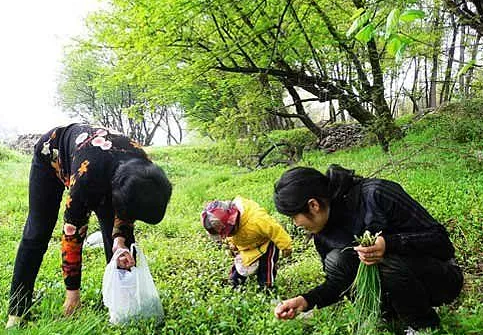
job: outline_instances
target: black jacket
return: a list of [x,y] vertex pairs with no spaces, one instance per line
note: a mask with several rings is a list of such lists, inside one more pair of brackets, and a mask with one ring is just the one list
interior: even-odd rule
[[[331,203],[329,217],[327,224],[322,231],[314,236],[314,242],[317,250],[324,261],[327,254],[334,249],[341,249],[354,244],[354,235],[360,236],[367,229],[373,234],[381,231],[386,243],[386,254],[395,253],[402,255],[428,256],[444,260],[453,259],[455,250],[448,236],[446,229],[431,216],[421,205],[405,192],[401,186],[395,182],[379,179],[361,179],[345,193],[346,194]],[[324,289],[325,283],[303,295],[312,307],[317,300],[319,308],[330,304],[340,299],[340,292],[334,292]]]

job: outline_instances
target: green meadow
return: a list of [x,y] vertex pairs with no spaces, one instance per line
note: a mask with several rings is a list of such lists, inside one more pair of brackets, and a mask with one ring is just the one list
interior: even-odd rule
[[[276,213],[272,199],[273,185],[287,167],[282,165],[252,170],[232,164],[228,157],[210,155],[210,152],[220,152],[218,144],[195,146],[157,147],[147,149],[153,160],[163,167],[173,184],[173,194],[165,219],[158,225],[136,224],[135,237],[146,255],[165,310],[165,323],[159,324],[154,320],[135,322],[121,327],[109,325],[107,309],[103,308],[101,290],[105,259],[101,248],[86,248],[83,253],[82,308],[72,317],[62,317],[64,291],[61,272],[60,240],[62,221],[61,213],[37,280],[31,321],[22,329],[9,331],[8,334],[281,334],[352,334],[356,316],[348,300],[314,312],[311,316],[283,322],[275,319],[273,309],[277,301],[302,293],[324,280],[321,263],[310,240],[307,244],[303,233],[295,228],[289,219]],[[482,114],[461,114],[430,115],[415,124],[408,118],[399,121],[407,129],[405,138],[392,143],[389,154],[384,154],[378,145],[368,145],[328,154],[318,150],[306,151],[298,165],[315,167],[323,171],[333,162],[355,170],[359,175],[396,180],[435,217],[447,228],[455,245],[457,258],[465,273],[464,291],[453,304],[438,308],[442,321],[441,329],[431,334],[483,334],[483,133]],[[248,197],[258,202],[284,224],[294,239],[294,252],[290,258],[280,260],[275,292],[270,296],[258,291],[256,280],[251,279],[243,290],[233,290],[225,284],[231,260],[224,251],[208,239],[199,222],[199,214],[205,202],[215,199],[231,199],[237,195]],[[0,152],[0,263],[0,330],[5,327],[10,281],[17,249],[28,210],[28,178],[30,157],[2,148]],[[380,334],[396,334],[395,327],[380,325]],[[91,234],[99,228],[94,214],[88,227]]]

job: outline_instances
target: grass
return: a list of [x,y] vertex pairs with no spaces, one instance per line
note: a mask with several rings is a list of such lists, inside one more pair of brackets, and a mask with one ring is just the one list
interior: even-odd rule
[[[174,185],[174,193],[165,219],[161,224],[154,226],[138,223],[135,232],[137,240],[146,255],[166,313],[165,325],[159,326],[153,321],[131,324],[121,328],[108,325],[108,313],[103,307],[100,293],[105,261],[102,249],[85,249],[84,257],[82,298],[83,304],[82,311],[70,318],[62,317],[63,288],[60,264],[61,213],[36,283],[35,304],[32,311],[35,318],[27,327],[12,334],[245,334],[352,334],[355,312],[347,301],[314,312],[314,317],[283,322],[276,320],[273,315],[273,301],[294,296],[304,292],[323,281],[321,264],[311,243],[305,244],[302,236],[286,218],[276,213],[272,199],[273,185],[286,168],[281,166],[252,171],[232,165],[211,164],[209,158],[197,155],[197,147],[182,146],[169,148],[150,148],[152,158],[164,168]],[[307,152],[300,164],[317,168],[323,171],[333,162],[354,170],[361,175],[372,175],[397,181],[437,219],[446,226],[457,250],[457,259],[464,269],[466,282],[463,292],[454,304],[438,308],[442,319],[442,328],[433,334],[483,334],[483,289],[483,172],[483,164],[476,153],[483,148],[480,142],[457,142],[442,132],[439,119],[431,119],[415,125],[405,138],[393,144],[389,155],[383,154],[379,147],[356,148],[327,155],[317,151]],[[284,224],[294,237],[294,252],[291,258],[281,260],[279,272],[276,282],[278,289],[271,297],[258,292],[256,280],[250,280],[245,290],[233,292],[222,284],[227,275],[231,260],[219,249],[207,239],[199,221],[199,214],[205,202],[216,198],[230,199],[239,194],[253,199],[263,206]],[[29,157],[16,154],[0,149],[0,244],[2,248],[0,255],[0,312],[0,330],[5,326],[10,281],[17,247],[27,213]],[[97,230],[97,223],[93,215],[89,229],[91,233]],[[380,334],[394,334],[388,327],[380,329]]]

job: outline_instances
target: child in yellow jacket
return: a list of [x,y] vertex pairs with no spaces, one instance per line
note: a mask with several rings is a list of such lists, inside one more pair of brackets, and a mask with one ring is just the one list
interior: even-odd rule
[[277,221],[267,213],[267,211],[254,201],[237,196],[233,201],[222,201],[216,200],[207,204],[201,215],[202,224],[209,234],[215,239],[226,240],[235,254],[235,260],[230,272],[231,283],[235,287],[245,282],[249,274],[256,272],[258,282],[261,288],[272,288],[277,271],[277,263],[281,249],[283,257],[287,257],[291,254],[292,246],[291,237]]

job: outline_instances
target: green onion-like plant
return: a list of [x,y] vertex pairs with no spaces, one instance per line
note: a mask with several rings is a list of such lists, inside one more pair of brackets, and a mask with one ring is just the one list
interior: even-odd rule
[[[354,297],[353,305],[355,310],[357,323],[355,335],[370,335],[377,334],[377,325],[380,315],[381,289],[379,272],[376,264],[372,265],[367,265],[362,262],[360,262],[355,279],[351,287],[351,291]],[[372,246],[381,232],[372,235],[367,229],[360,238],[355,235],[355,241],[364,247]]]

